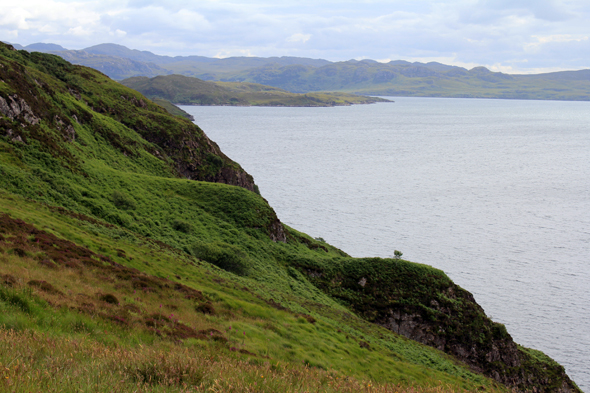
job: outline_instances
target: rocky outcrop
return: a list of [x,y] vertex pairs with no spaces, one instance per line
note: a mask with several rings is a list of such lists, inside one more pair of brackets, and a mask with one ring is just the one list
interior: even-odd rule
[[283,226],[279,219],[275,217],[275,218],[270,224],[268,229],[271,239],[276,242],[286,242],[287,240],[286,234]]
[[518,346],[506,330],[505,326],[489,319],[470,293],[454,284],[443,272],[425,265],[421,265],[401,260],[375,258],[355,259],[332,260],[329,266],[322,266],[301,264],[297,266],[318,288],[347,304],[359,315],[365,319],[406,337],[446,352],[465,363],[476,372],[481,373],[517,391],[524,392],[581,392],[566,374],[563,367],[540,352]]
[[404,306],[399,304],[380,310],[375,317],[374,322],[408,338],[436,348],[450,354],[469,365],[472,369],[518,391],[549,392],[580,392],[567,375],[563,367],[553,361],[549,361],[541,366],[533,360],[526,351],[518,346],[507,332],[504,326],[488,319],[471,294],[453,284],[443,291],[443,302],[436,298],[427,303],[427,310]]
[[18,95],[14,94],[6,98],[0,97],[0,113],[6,116],[11,120],[14,120],[18,118],[22,118],[26,123],[33,125],[38,124],[40,120],[33,112],[30,107],[25,100],[21,98]]

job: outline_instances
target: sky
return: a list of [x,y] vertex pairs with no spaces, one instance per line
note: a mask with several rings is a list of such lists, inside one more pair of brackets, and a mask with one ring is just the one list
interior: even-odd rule
[[296,56],[339,61],[369,59],[380,61],[401,60],[426,62],[433,61],[470,68],[483,65],[494,71],[510,73],[536,73],[590,68],[590,2],[586,0],[458,0],[454,1],[420,0],[262,0],[240,1],[216,0],[0,0],[0,40],[24,45],[40,42],[58,44],[68,49],[81,49],[103,43],[116,43],[132,49],[146,50],[161,55],[196,55],[212,57],[251,56]]

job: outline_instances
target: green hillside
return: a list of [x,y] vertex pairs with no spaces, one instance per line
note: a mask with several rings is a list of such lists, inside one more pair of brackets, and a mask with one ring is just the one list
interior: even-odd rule
[[382,98],[362,96],[344,93],[313,93],[301,94],[293,93],[277,88],[253,83],[231,82],[216,82],[204,81],[196,78],[179,75],[169,75],[151,78],[143,77],[135,77],[122,80],[121,84],[132,88],[153,99],[163,99],[175,103],[187,105],[224,105],[247,106],[282,106],[319,107],[364,104],[389,101]]
[[400,259],[352,258],[330,245],[283,225],[267,202],[259,194],[253,180],[192,122],[172,115],[138,93],[89,68],[71,65],[57,56],[19,51],[0,43],[0,349],[1,391],[43,392],[194,392],[306,392],[422,392],[499,391],[580,392],[561,366],[540,352],[515,345],[504,326],[491,321],[470,295],[439,270]]
[[[424,63],[399,60],[382,63],[373,60],[330,62],[325,60],[288,57],[236,57],[221,59],[198,56],[172,57],[134,50],[116,44],[101,44],[81,51],[61,50],[52,52],[73,63],[92,67],[118,80],[135,76],[152,77],[174,74],[188,76],[210,81],[241,82],[267,85],[296,93],[305,93],[323,91],[339,92],[378,96],[398,96],[521,99],[563,100],[590,100],[590,70],[569,71],[530,75],[507,74],[491,71],[483,67],[470,69],[433,62]],[[50,50],[50,45],[26,47],[30,50]]]
[[382,63],[368,60],[358,61],[351,60],[314,68],[297,65],[283,66],[272,64],[222,77],[221,80],[261,83],[294,92],[323,91],[339,91],[370,95],[467,98],[535,99],[554,100],[590,100],[590,71],[586,70],[533,75],[513,75],[490,71],[484,67],[476,67],[470,70],[454,66],[449,66],[438,63],[412,63],[401,61]]

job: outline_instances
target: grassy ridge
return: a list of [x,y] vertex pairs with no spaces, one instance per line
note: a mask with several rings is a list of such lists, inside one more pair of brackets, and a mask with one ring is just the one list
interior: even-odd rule
[[[2,194],[0,209],[27,221],[15,221],[13,217],[3,216],[0,262],[3,282],[0,298],[3,311],[0,322],[5,328],[21,331],[33,330],[43,335],[58,336],[62,342],[69,336],[132,352],[140,345],[173,350],[174,345],[190,348],[190,356],[208,357],[212,351],[222,358],[236,358],[262,367],[278,361],[284,364],[305,364],[315,370],[332,370],[335,375],[358,378],[382,383],[393,382],[405,385],[439,386],[442,381],[458,390],[490,383],[436,351],[395,335],[387,330],[371,328],[339,306],[329,308],[337,314],[333,318],[290,311],[267,298],[279,292],[279,288],[233,275],[161,244],[122,235],[120,228],[107,226],[99,232],[100,223],[26,201],[19,197]],[[311,312],[303,308],[309,301],[290,294],[289,300],[303,311]],[[353,318],[359,326],[339,324],[341,317]],[[54,236],[52,232],[71,237],[84,247]],[[371,341],[371,350],[359,346],[359,341]],[[35,228],[26,222],[36,222]],[[61,310],[56,316],[54,308]]]
[[302,94],[292,93],[278,88],[252,83],[226,82],[218,82],[204,81],[196,78],[179,75],[170,75],[151,78],[143,77],[135,77],[123,80],[122,84],[132,88],[153,99],[162,99],[179,104],[190,105],[224,105],[247,106],[283,106],[318,107],[363,104],[389,101],[381,98],[361,96],[345,93],[331,93],[327,92]]
[[[429,310],[432,298],[442,299],[439,289],[454,285],[442,272],[406,261],[352,259],[336,248],[282,225],[267,202],[254,189],[245,173],[189,122],[175,118],[134,92],[89,69],[73,67],[53,56],[27,55],[2,46],[0,98],[15,105],[0,107],[0,276],[0,324],[29,362],[26,374],[11,373],[8,379],[30,377],[56,391],[69,381],[45,374],[45,360],[26,351],[28,335],[55,341],[54,349],[38,349],[57,359],[68,355],[70,341],[87,340],[77,357],[96,349],[97,353],[116,353],[133,360],[116,369],[127,392],[142,386],[154,391],[182,391],[187,386],[203,390],[214,387],[218,374],[235,364],[245,368],[235,378],[236,391],[251,391],[255,373],[264,372],[277,362],[299,376],[295,380],[275,369],[276,389],[307,389],[331,389],[330,378],[351,378],[348,390],[362,386],[384,391],[419,386],[434,392],[443,384],[449,390],[504,389],[450,355],[392,332],[364,313],[399,302]],[[408,271],[415,274],[392,288],[396,298],[381,285],[354,287],[371,271],[383,274],[383,283]],[[93,381],[114,359],[103,354],[105,360],[85,372],[68,362],[74,385]],[[202,363],[211,356],[217,356],[225,366],[212,365],[200,374],[193,369],[196,358]],[[522,351],[537,369],[556,366],[533,352]],[[8,355],[0,360],[9,371],[16,360]],[[558,372],[550,379],[568,384],[568,379]],[[202,379],[185,379],[184,375],[202,375]],[[420,284],[420,292],[403,289]],[[95,390],[109,391],[107,382]],[[217,183],[189,179],[218,179]],[[477,315],[491,324],[480,309]],[[468,320],[458,324],[468,330]],[[159,356],[175,352],[169,359]],[[525,375],[529,370],[514,368]]]

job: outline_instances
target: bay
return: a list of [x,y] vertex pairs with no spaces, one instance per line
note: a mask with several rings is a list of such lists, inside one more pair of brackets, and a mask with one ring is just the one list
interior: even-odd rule
[[396,97],[394,103],[327,108],[181,107],[195,117],[195,122],[231,157],[253,175],[261,191],[284,223],[335,245],[351,255],[391,257],[394,250],[402,250],[404,259],[428,264],[446,272],[457,284],[470,291],[491,318],[504,324],[517,343],[543,351],[566,367],[566,371],[582,390],[590,392],[590,164],[590,102],[574,102],[421,98]]

